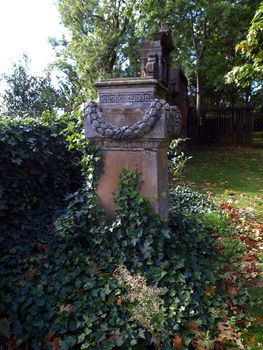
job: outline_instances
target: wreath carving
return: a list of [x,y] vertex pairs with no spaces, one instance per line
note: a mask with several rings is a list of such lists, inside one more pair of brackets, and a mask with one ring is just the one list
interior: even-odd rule
[[137,138],[141,136],[150,131],[157,121],[157,120],[161,118],[162,114],[165,113],[166,119],[166,124],[168,128],[170,134],[175,134],[179,133],[181,126],[181,114],[179,110],[176,106],[171,107],[165,100],[161,99],[162,100],[156,99],[150,104],[149,110],[145,114],[142,120],[135,123],[133,125],[120,127],[114,126],[103,119],[102,114],[99,110],[98,105],[93,102],[89,102],[86,106],[84,112],[85,118],[89,118],[90,123],[97,133],[102,136],[108,138],[115,140],[126,139],[130,139]]

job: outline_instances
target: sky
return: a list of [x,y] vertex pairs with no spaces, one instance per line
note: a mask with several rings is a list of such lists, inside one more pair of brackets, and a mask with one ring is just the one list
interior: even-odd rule
[[60,19],[55,0],[0,0],[0,74],[10,71],[12,67],[12,63],[17,62],[21,59],[23,54],[27,54],[31,62],[30,66],[32,73],[39,74],[43,71],[50,62],[55,59],[54,51],[48,41],[49,37],[61,38],[65,29],[60,23]]

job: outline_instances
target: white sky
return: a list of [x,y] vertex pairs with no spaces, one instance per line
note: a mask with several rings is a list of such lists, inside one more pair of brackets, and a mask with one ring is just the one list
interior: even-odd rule
[[56,5],[55,0],[0,0],[0,74],[9,72],[12,66],[12,63],[16,62],[22,58],[23,53],[27,54],[31,62],[30,67],[34,73],[41,74],[41,72],[55,57],[54,52],[51,46],[48,42],[49,37],[61,38],[65,29],[60,23],[59,14]]

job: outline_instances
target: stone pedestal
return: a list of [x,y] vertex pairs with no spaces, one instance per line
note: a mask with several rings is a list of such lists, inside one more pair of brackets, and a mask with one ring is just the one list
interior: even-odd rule
[[167,158],[167,145],[163,144],[159,141],[121,141],[117,143],[113,143],[108,141],[102,142],[99,141],[102,151],[103,159],[103,171],[98,182],[97,193],[100,199],[101,204],[105,209],[109,216],[114,216],[115,207],[112,195],[118,186],[119,176],[122,169],[133,170],[137,170],[140,174],[141,184],[140,191],[143,196],[149,199],[155,212],[159,214],[162,219],[167,219],[169,210],[168,187]]
[[176,104],[176,98],[187,96],[187,82],[179,83],[184,80],[179,78],[179,71],[172,74],[171,65],[171,53],[174,48],[171,35],[171,31],[168,24],[163,24],[158,32],[154,33],[153,38],[150,42],[142,44],[140,52],[141,78],[125,78],[105,80],[95,84],[99,91],[99,105],[89,102],[85,109],[85,132],[87,137],[96,141],[100,146],[103,158],[103,170],[98,183],[97,192],[102,205],[110,217],[114,216],[115,210],[113,199],[113,194],[118,186],[119,176],[122,169],[133,170],[137,169],[141,174],[141,193],[150,200],[152,207],[164,221],[168,218],[169,212],[168,179],[168,170],[167,149],[170,141],[180,133],[182,122],[181,113]]
[[149,107],[151,102],[156,98],[165,99],[168,93],[167,88],[161,84],[155,79],[149,78],[123,78],[104,80],[93,85],[99,89],[99,105],[103,112],[103,119],[107,122],[122,127],[127,125],[131,125],[141,120],[144,114]]
[[151,78],[137,78],[135,79],[113,79],[100,82],[94,85],[99,89],[99,105],[89,103],[85,110],[85,131],[87,138],[95,140],[101,147],[103,159],[103,169],[98,182],[97,191],[101,203],[110,217],[114,216],[115,206],[113,200],[113,193],[118,186],[119,176],[122,169],[138,170],[141,174],[141,186],[140,190],[143,196],[149,198],[153,208],[160,216],[165,221],[168,217],[169,212],[168,179],[167,148],[171,138],[179,132],[181,120],[180,112],[177,107],[170,107],[164,99],[169,91],[156,80]]

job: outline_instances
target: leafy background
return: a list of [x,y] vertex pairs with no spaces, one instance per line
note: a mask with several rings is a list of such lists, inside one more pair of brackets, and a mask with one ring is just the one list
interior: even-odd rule
[[[171,191],[172,207],[170,220],[165,224],[152,211],[149,202],[138,193],[139,175],[135,172],[122,171],[119,187],[115,195],[118,216],[110,223],[100,207],[94,190],[96,171],[100,166],[98,150],[83,137],[73,125],[79,125],[78,116],[58,118],[53,116],[45,116],[37,120],[7,119],[1,122],[1,175],[1,217],[0,322],[1,341],[7,348],[32,349],[110,349],[114,348],[127,349],[165,349],[193,347],[193,340],[198,336],[199,345],[204,340],[201,332],[215,329],[216,323],[229,313],[225,301],[230,298],[220,281],[223,264],[218,253],[220,248],[212,233],[226,230],[226,220],[201,194],[179,187]],[[239,303],[239,296],[235,295],[235,303]]]

